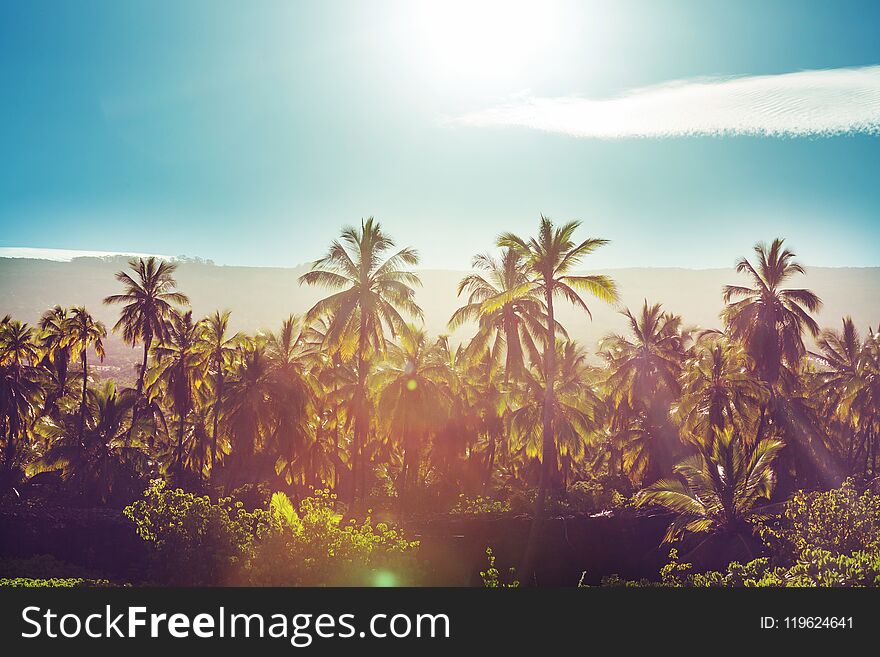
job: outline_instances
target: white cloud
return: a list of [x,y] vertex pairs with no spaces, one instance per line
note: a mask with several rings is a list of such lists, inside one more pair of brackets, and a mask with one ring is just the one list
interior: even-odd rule
[[671,82],[656,86],[631,90],[620,96],[606,99],[588,99],[572,97],[544,98],[528,96],[497,107],[460,116],[451,120],[453,124],[481,127],[516,126],[586,138],[610,139],[639,137],[648,138],[709,135],[810,136],[829,136],[853,133],[880,134],[880,66],[803,71],[784,74],[730,78],[704,78]]

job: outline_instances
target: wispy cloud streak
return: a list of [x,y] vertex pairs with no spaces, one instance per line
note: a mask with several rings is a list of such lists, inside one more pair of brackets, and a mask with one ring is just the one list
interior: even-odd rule
[[703,78],[671,82],[661,85],[631,90],[620,96],[604,99],[524,97],[505,105],[452,118],[453,124],[481,127],[516,126],[586,138],[600,139],[743,135],[772,136],[831,136],[854,133],[880,134],[880,66],[803,71],[783,74],[729,78]]

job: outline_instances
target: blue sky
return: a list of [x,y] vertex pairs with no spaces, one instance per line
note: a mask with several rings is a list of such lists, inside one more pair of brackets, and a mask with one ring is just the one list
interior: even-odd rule
[[475,252],[489,249],[500,230],[530,233],[542,212],[557,220],[582,219],[583,234],[611,238],[612,244],[594,257],[591,266],[728,266],[756,241],[785,235],[806,264],[833,266],[880,265],[880,143],[880,72],[865,68],[880,65],[880,2],[555,2],[545,3],[281,2],[105,2],[31,2],[0,4],[0,247],[34,247],[197,255],[226,264],[289,266],[319,257],[341,226],[374,214],[399,242],[419,248],[425,267],[463,269]]

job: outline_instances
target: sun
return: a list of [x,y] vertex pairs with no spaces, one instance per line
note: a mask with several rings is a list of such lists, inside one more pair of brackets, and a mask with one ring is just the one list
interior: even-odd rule
[[560,30],[559,17],[552,2],[530,2],[523,0],[456,0],[426,1],[411,4],[413,35],[412,44],[426,56],[427,62],[437,76],[467,81],[499,80],[504,81],[515,80],[549,63],[554,41]]

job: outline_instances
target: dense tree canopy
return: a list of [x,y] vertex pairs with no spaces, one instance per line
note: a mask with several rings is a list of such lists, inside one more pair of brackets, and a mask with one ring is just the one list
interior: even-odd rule
[[301,317],[291,316],[276,329],[248,336],[229,329],[235,317],[223,310],[198,319],[175,284],[173,263],[151,258],[130,261],[130,270],[116,275],[123,289],[105,300],[123,307],[114,329],[130,344],[143,345],[143,358],[131,388],[107,380],[90,365],[102,356],[108,331],[83,308],[50,308],[35,327],[6,316],[0,324],[0,441],[3,491],[19,490],[40,473],[56,473],[70,495],[91,504],[115,503],[142,490],[148,480],[160,476],[195,490],[226,492],[245,484],[266,484],[296,496],[314,486],[327,487],[356,508],[369,500],[410,511],[449,510],[462,494],[505,500],[532,499],[540,516],[554,500],[590,482],[628,494],[642,488],[640,503],[665,505],[683,514],[674,530],[732,527],[770,499],[782,499],[797,487],[816,487],[850,476],[875,477],[880,433],[880,336],[846,317],[839,328],[821,331],[812,315],[821,302],[810,290],[786,285],[806,272],[780,240],[755,246],[756,264],[742,258],[736,266],[751,282],[718,290],[727,304],[716,328],[695,330],[671,310],[647,299],[640,309],[621,308],[629,330],[606,338],[594,350],[571,341],[553,306],[566,301],[590,314],[585,294],[616,304],[617,288],[608,277],[581,273],[584,258],[606,241],[577,238],[578,222],[557,226],[542,216],[535,238],[501,235],[497,253],[480,254],[458,288],[464,304],[450,317],[450,327],[471,332],[459,343],[425,333],[415,299],[417,252],[397,246],[373,218],[345,230],[301,280],[328,293]]

